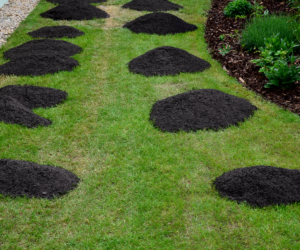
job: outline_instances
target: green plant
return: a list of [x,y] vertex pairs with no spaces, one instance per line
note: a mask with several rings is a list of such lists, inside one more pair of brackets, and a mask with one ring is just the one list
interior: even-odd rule
[[265,74],[269,81],[264,87],[267,88],[278,87],[284,89],[286,89],[292,87],[295,83],[295,82],[300,80],[300,77],[299,66],[294,65],[292,64],[289,66],[286,60],[277,60],[274,65],[274,66],[270,68],[270,70],[265,72]]
[[250,14],[252,10],[252,4],[246,0],[236,0],[231,2],[225,7],[223,12],[226,17],[232,17]]
[[246,17],[246,15],[237,15],[236,14],[235,19],[242,18],[240,19],[245,19]]
[[252,9],[253,11],[251,15],[251,16],[255,18],[256,17],[260,17],[266,15],[270,14],[269,13],[269,11],[267,10],[264,11],[264,6],[260,4],[255,1],[254,0],[254,4]]
[[293,42],[289,43],[286,39],[279,38],[277,33],[277,35],[276,36],[269,38],[265,39],[265,47],[261,47],[260,50],[260,57],[261,58],[250,61],[261,67],[260,72],[264,73],[268,71],[274,65],[277,60],[284,60],[288,62],[289,62],[291,58],[290,56],[293,52],[294,49],[300,45]]
[[241,44],[248,50],[255,50],[265,46],[265,38],[270,38],[277,34],[280,39],[286,39],[290,43],[292,42],[297,43],[298,41],[297,37],[294,31],[295,27],[299,26],[299,22],[288,22],[291,18],[287,16],[280,16],[272,14],[273,15],[268,15],[254,18],[247,22],[245,28],[241,34]]
[[221,35],[220,36],[220,40],[223,41],[224,41],[225,37],[225,35],[223,34]]
[[226,47],[223,43],[223,48],[219,48],[219,53],[224,56],[225,55],[230,52],[231,48],[230,45],[226,45]]

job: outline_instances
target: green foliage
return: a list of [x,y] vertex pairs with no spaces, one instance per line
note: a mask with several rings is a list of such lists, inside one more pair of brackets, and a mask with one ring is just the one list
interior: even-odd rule
[[230,45],[226,45],[226,47],[223,43],[223,48],[219,48],[219,53],[224,56],[225,55],[230,52],[231,48]]
[[289,3],[290,7],[297,11],[294,13],[292,17],[288,22],[295,23],[293,30],[293,32],[299,42],[300,40],[300,26],[296,24],[299,23],[300,19],[300,0],[289,0]]
[[[291,87],[295,81],[300,80],[299,75],[298,68],[296,65],[292,65],[297,58],[293,56],[293,50],[300,45],[293,44],[295,42],[290,43],[285,39],[280,39],[277,34],[276,36],[266,39],[265,40],[265,47],[261,49],[260,58],[252,61],[252,62],[261,67],[260,72],[264,73],[270,82],[264,87],[269,88],[276,86],[283,89]],[[291,64],[291,66],[288,65]]]
[[245,28],[242,32],[241,37],[241,44],[248,50],[255,50],[262,47],[265,47],[265,38],[273,37],[277,34],[280,39],[286,39],[290,43],[297,43],[298,40],[295,32],[293,32],[299,23],[297,22],[288,22],[291,18],[287,16],[280,16],[272,14],[273,15],[266,15],[262,17],[258,17],[254,18],[247,22]]
[[251,15],[251,16],[255,18],[256,17],[261,17],[265,15],[268,15],[269,13],[269,11],[267,10],[264,11],[264,6],[260,4],[255,1],[254,0],[254,4],[252,9],[253,11]]
[[225,35],[223,34],[221,35],[220,36],[220,40],[223,41],[224,41],[225,37]]
[[250,14],[252,10],[252,4],[246,0],[236,0],[231,2],[225,7],[223,12],[226,17],[244,16],[245,15]]
[[267,88],[271,88],[275,86],[284,89],[289,88],[293,86],[295,82],[300,80],[300,77],[299,66],[293,65],[293,64],[289,66],[286,60],[277,60],[274,65],[275,66],[271,67],[269,71],[265,72],[265,74],[269,81],[264,87]]

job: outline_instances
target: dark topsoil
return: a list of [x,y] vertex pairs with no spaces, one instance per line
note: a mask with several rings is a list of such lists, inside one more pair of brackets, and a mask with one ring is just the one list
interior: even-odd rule
[[77,0],[68,2],[67,4],[63,4],[59,5],[54,8],[47,11],[41,14],[40,15],[45,18],[50,18],[54,20],[90,20],[96,18],[107,18],[110,16],[106,12],[94,6]]
[[258,109],[247,100],[223,92],[218,90],[210,89],[200,89],[191,91],[170,97],[156,102],[153,106],[150,115],[150,120],[154,121],[154,126],[164,131],[170,132],[187,131],[185,132],[207,129],[220,130],[218,129],[226,128],[231,125],[236,125],[253,115],[254,111]]
[[0,159],[0,194],[16,197],[19,196],[26,196],[30,198],[36,197],[37,198],[44,198],[51,199],[63,195],[76,188],[80,180],[74,173],[60,167],[44,165],[39,165],[35,163],[25,161],[5,159]]
[[[68,3],[75,1],[73,0],[46,0],[49,2],[57,4],[70,4]],[[91,4],[89,3],[102,3],[108,1],[106,0],[79,0],[79,2]]]
[[57,53],[62,56],[71,56],[76,54],[82,51],[82,48],[72,43],[60,40],[42,39],[38,40],[33,40],[25,43],[21,45],[8,50],[3,53],[4,58],[9,59],[15,59],[26,56],[30,56],[35,54],[39,54],[41,52],[46,52],[50,54]]
[[43,27],[39,29],[28,33],[31,36],[35,38],[62,38],[64,37],[73,38],[84,35],[85,33],[73,27],[67,26],[49,26],[51,27],[46,26],[48,27]]
[[53,123],[49,120],[39,116],[33,113],[31,109],[42,107],[43,108],[52,107],[64,101],[67,96],[67,92],[56,89],[50,88],[25,85],[24,86],[10,85],[0,89],[0,121],[11,124],[16,124],[23,125],[27,127],[32,128],[39,126],[48,126]]
[[179,9],[183,8],[182,6],[178,5],[166,0],[131,0],[133,1],[129,2],[122,6],[122,8],[126,8],[135,10],[140,11],[151,11],[149,12],[156,11],[167,11],[174,10],[178,11]]
[[252,206],[257,207],[265,207],[265,206],[295,203],[300,201],[300,171],[268,166],[252,166],[254,167],[239,168],[225,173],[219,177],[213,182],[216,189],[221,195],[238,202],[246,202]]
[[50,54],[46,52],[40,52],[42,53],[30,55],[18,58],[8,62],[0,66],[0,74],[8,75],[25,76],[39,76],[47,74],[51,74],[56,73],[60,71],[72,71],[75,67],[79,65],[78,61],[72,58],[62,56],[57,53]]
[[123,27],[127,28],[136,33],[142,33],[153,34],[164,35],[171,34],[184,33],[189,31],[193,31],[197,29],[197,26],[188,23],[179,18],[174,15],[167,13],[162,13],[158,12],[160,13],[155,13],[147,14],[125,24]]
[[142,55],[130,61],[128,66],[130,71],[134,73],[141,74],[147,76],[154,76],[175,75],[181,73],[191,73],[200,72],[210,67],[210,63],[187,52],[181,49],[168,46],[164,46],[149,51]]
[[[261,95],[266,99],[276,103],[282,107],[288,109],[293,112],[300,114],[300,85],[298,82],[295,88],[290,90],[272,89],[267,89],[263,87],[268,81],[266,77],[261,73],[259,72],[259,67],[250,62],[250,60],[259,58],[258,54],[245,51],[239,43],[239,39],[235,36],[235,30],[241,31],[245,26],[245,20],[243,19],[228,18],[223,15],[223,10],[230,0],[213,0],[211,9],[208,13],[208,18],[206,24],[205,37],[208,44],[208,47],[214,59],[215,59],[222,63],[223,67],[231,76],[236,77],[239,82],[246,87],[256,92]],[[272,13],[289,13],[293,11],[288,6],[287,1],[263,0],[259,2],[268,9]],[[229,44],[232,48],[231,52],[222,57],[218,50],[223,44]],[[220,35],[224,34],[230,34],[234,36],[233,38],[227,35],[224,41],[220,41]],[[253,3],[252,0],[249,1]]]

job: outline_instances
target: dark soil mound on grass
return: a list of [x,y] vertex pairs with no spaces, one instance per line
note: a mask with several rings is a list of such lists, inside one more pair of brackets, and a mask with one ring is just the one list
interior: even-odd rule
[[27,85],[22,86],[18,85],[11,85],[0,88],[0,96],[9,96],[15,99],[22,104],[30,109],[42,107],[43,108],[52,107],[64,101],[67,97],[67,92],[57,89],[52,88],[42,87]]
[[38,40],[33,40],[25,43],[21,45],[8,50],[3,53],[5,59],[14,59],[26,56],[30,56],[34,54],[39,54],[42,52],[47,52],[49,55],[57,53],[62,56],[71,56],[76,54],[82,51],[82,48],[72,43],[60,40],[42,39]]
[[149,12],[156,11],[167,11],[174,10],[178,11],[179,9],[183,8],[182,6],[178,5],[166,0],[134,0],[122,6],[122,8],[126,8],[135,10],[140,11],[151,11]]
[[39,165],[35,163],[17,160],[1,159],[0,162],[0,193],[4,195],[15,196],[26,196],[30,198],[36,197],[37,198],[44,198],[51,199],[63,195],[76,188],[77,185],[80,180],[75,174],[65,169],[59,167],[44,165]]
[[217,130],[225,128],[231,125],[236,125],[253,115],[254,111],[258,109],[248,101],[244,99],[213,89],[202,89],[187,92],[158,101],[153,105],[150,115],[150,120],[154,121],[154,126],[164,131],[171,132],[184,131],[188,132],[206,129],[210,129]]
[[300,171],[268,166],[252,166],[254,167],[239,168],[225,173],[216,179],[214,183],[216,189],[221,195],[238,202],[246,202],[252,206],[259,207],[265,207],[265,206],[295,203],[300,201]]
[[[39,126],[48,126],[52,124],[53,123],[49,120],[39,116],[32,112],[29,108],[25,106],[17,100],[9,96],[4,95],[4,96],[0,95],[0,121],[11,124],[16,124],[23,125],[27,127],[32,128]],[[0,177],[1,179],[1,175],[0,173]],[[1,182],[0,180],[0,184],[1,186]]]
[[8,75],[25,76],[38,76],[48,74],[52,74],[61,71],[71,71],[80,64],[74,59],[67,57],[60,56],[56,53],[52,55],[44,52],[45,53],[36,54],[28,56],[21,57],[6,63],[0,66],[0,74]]
[[49,27],[44,27],[34,31],[27,33],[31,36],[35,38],[62,38],[64,37],[73,38],[84,35],[85,33],[75,28],[68,26],[51,26]]
[[65,4],[59,5],[54,8],[47,11],[41,14],[40,15],[45,18],[50,18],[54,20],[90,20],[96,18],[108,18],[109,16],[105,11],[101,10],[98,8],[89,4],[81,4],[73,1],[68,4]]
[[[73,0],[46,0],[49,2],[57,4],[70,4],[68,3],[75,1]],[[106,0],[78,0],[78,2],[90,4],[91,3],[102,3],[108,1]]]
[[210,63],[187,52],[181,49],[176,48],[168,46],[164,46],[149,51],[142,55],[136,58],[129,62],[129,69],[131,72],[141,74],[147,76],[154,76],[175,75],[181,73],[191,73],[200,72],[210,67]]
[[122,27],[127,28],[136,33],[140,33],[155,34],[162,35],[171,34],[184,33],[189,31],[193,31],[197,29],[197,26],[187,23],[181,19],[171,14],[167,13],[152,13],[140,17],[130,22],[127,23]]

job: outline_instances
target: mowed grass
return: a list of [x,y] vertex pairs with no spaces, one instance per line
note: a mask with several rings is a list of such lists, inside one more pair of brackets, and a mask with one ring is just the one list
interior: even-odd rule
[[[257,165],[268,165],[299,170],[300,117],[264,100],[243,87],[234,79],[228,76],[219,63],[210,58],[204,39],[205,10],[210,8],[210,1],[200,2],[196,0],[173,0],[185,8],[179,12],[171,12],[185,20],[198,26],[198,31],[183,34],[163,36],[136,34],[120,27],[125,23],[145,13],[118,9],[126,0],[105,2],[101,8],[109,11],[113,18],[104,20],[57,22],[39,17],[39,14],[55,6],[43,0],[20,26],[5,45],[0,49],[0,53],[32,39],[25,33],[44,26],[55,25],[70,25],[84,31],[86,35],[73,39],[64,39],[82,47],[83,51],[73,57],[81,64],[73,71],[38,77],[14,77],[0,76],[0,87],[12,84],[29,84],[62,89],[69,93],[68,99],[62,104],[50,109],[36,109],[35,112],[53,121],[53,125],[45,128],[29,129],[16,125],[0,124],[0,158],[18,159],[59,166],[74,172],[82,179],[78,188],[61,198],[53,200],[0,197],[0,249],[203,249],[300,249],[300,204],[256,209],[221,198],[211,185],[213,180],[224,172],[238,168]],[[213,88],[247,99],[259,108],[252,118],[241,124],[219,132],[201,131],[190,133],[164,133],[154,128],[149,120],[149,113],[153,104],[158,100],[190,90],[201,88]],[[178,47],[209,61],[213,66],[204,72],[195,74],[182,74],[172,77],[147,77],[129,73],[126,63],[151,49],[164,45]],[[0,64],[6,62],[1,55]]]

